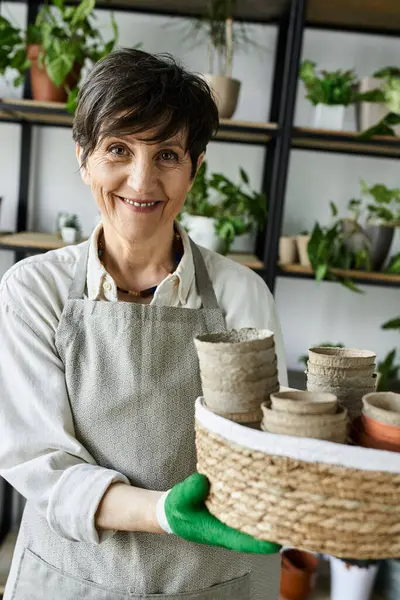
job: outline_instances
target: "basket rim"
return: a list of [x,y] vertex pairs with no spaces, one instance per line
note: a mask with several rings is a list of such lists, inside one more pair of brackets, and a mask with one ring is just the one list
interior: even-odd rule
[[[217,415],[205,407],[203,396],[196,399],[195,410],[195,418],[199,425],[233,443],[249,449],[266,453],[271,455],[286,457],[312,463],[321,463],[329,465],[375,472],[400,474],[400,453],[346,445],[328,441],[269,433],[244,426]],[[289,388],[281,388],[283,392]]]

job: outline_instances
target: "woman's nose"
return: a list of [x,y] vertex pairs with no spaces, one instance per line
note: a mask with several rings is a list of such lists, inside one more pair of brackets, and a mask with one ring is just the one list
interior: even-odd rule
[[151,160],[136,158],[133,164],[131,165],[127,183],[134,189],[137,194],[143,195],[151,193],[155,186],[155,182],[156,178],[155,173],[155,168]]

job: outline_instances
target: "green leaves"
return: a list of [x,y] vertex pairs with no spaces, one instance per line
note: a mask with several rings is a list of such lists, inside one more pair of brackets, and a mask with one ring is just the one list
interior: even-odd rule
[[385,271],[386,273],[393,274],[400,274],[400,253],[396,254],[398,255],[395,255],[391,258],[389,263]]
[[346,70],[348,71],[338,70],[333,72],[323,71],[318,75],[315,68],[316,64],[310,60],[306,60],[300,65],[299,76],[305,85],[307,92],[306,97],[315,105],[319,104],[336,105],[348,105],[354,103],[357,99],[356,85],[358,82],[357,78],[353,70]]
[[366,206],[367,212],[367,221],[379,221],[384,225],[396,224],[396,222],[400,221],[400,188],[389,188],[383,184],[376,184],[370,187],[366,184],[364,180],[360,180],[362,194],[368,198],[372,198],[372,203],[370,200]]
[[377,366],[377,370],[381,375],[378,386],[378,391],[389,391],[390,382],[398,378],[398,375],[400,371],[400,364],[396,362],[397,355],[397,351],[398,350],[394,349],[389,352],[383,361],[379,362]]
[[254,227],[264,227],[267,216],[267,203],[264,195],[251,190],[248,174],[241,168],[239,172],[240,176],[240,183],[236,184],[224,175],[220,173],[214,173],[209,176],[205,160],[199,169],[191,190],[188,194],[182,213],[215,218],[216,220],[216,231],[218,235],[224,242],[224,253],[228,252],[235,237],[249,231]]
[[396,330],[400,331],[400,315],[399,317],[392,319],[383,324],[381,327],[386,330]]

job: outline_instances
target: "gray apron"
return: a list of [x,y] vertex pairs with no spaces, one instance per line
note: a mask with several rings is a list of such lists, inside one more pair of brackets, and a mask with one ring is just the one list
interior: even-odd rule
[[[225,329],[225,320],[217,301],[203,258],[198,248],[192,243],[197,290],[203,302],[200,309],[161,307],[122,302],[112,303],[87,300],[85,296],[89,245],[84,246],[70,293],[62,314],[56,336],[56,347],[65,366],[65,375],[77,438],[87,449],[99,465],[124,473],[134,486],[163,491],[183,480],[196,470],[194,430],[194,404],[201,391],[198,362],[193,341],[195,335]],[[189,542],[172,535],[119,532],[99,545],[72,542],[58,536],[28,501],[23,517],[11,572],[4,600],[104,600],[156,598],[162,600],[276,600],[278,596],[280,567],[280,556],[252,556]]]

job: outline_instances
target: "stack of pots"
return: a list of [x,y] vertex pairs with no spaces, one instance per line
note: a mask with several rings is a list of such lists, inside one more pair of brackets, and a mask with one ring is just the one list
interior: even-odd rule
[[365,447],[396,452],[400,452],[400,394],[388,392],[378,392],[366,395],[363,399],[363,408],[361,417],[354,422],[353,435],[356,442],[360,445]]
[[353,420],[361,414],[362,406],[362,399],[364,395],[374,392],[376,388],[375,360],[377,355],[371,351],[346,348],[326,347],[314,347],[309,350],[309,359],[307,365],[307,390],[315,392],[327,392],[335,394],[342,405],[347,408],[350,419]]
[[263,417],[261,428],[265,431],[270,433],[318,439],[341,443],[346,443],[348,436],[348,419],[347,410],[340,405],[335,395],[326,393],[295,391],[287,391],[271,394],[270,402],[265,402],[262,407]]
[[213,412],[238,423],[259,423],[262,417],[261,404],[269,398],[270,394],[279,390],[279,385],[275,350],[274,335],[272,331],[248,328],[239,330],[233,330],[221,333],[212,333],[199,336],[194,340],[199,359],[201,380],[205,405]]

